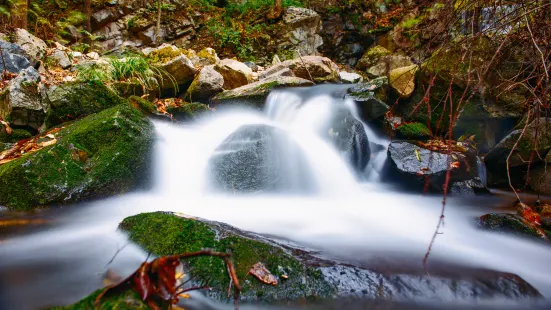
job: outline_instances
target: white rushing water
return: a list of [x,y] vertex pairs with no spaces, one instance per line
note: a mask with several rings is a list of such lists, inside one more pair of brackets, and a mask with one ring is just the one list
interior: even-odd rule
[[[422,269],[421,263],[440,213],[441,198],[399,192],[380,182],[377,176],[386,158],[386,150],[374,155],[368,168],[369,182],[360,182],[335,149],[318,135],[318,130],[330,118],[332,105],[342,105],[349,108],[354,116],[358,114],[349,102],[335,99],[330,93],[340,90],[325,86],[326,91],[318,87],[308,91],[286,90],[271,93],[264,112],[249,109],[219,110],[212,116],[188,126],[155,121],[158,138],[155,150],[152,189],[51,211],[46,215],[56,220],[56,227],[10,238],[0,246],[0,291],[14,309],[35,309],[43,306],[73,302],[101,286],[101,277],[108,267],[122,274],[129,274],[147,255],[133,245],[127,245],[126,237],[117,231],[117,225],[125,217],[142,212],[159,210],[180,212],[233,225],[243,229],[293,240],[319,250],[328,256],[356,262],[365,262],[383,257],[407,258],[410,263]],[[208,162],[215,149],[236,129],[247,124],[266,124],[278,127],[297,144],[313,174],[312,181],[318,188],[315,194],[271,194],[239,195],[215,193],[209,190]],[[478,206],[463,201],[451,199],[447,208],[445,225],[434,246],[431,259],[519,274],[544,294],[551,297],[551,247],[533,241],[477,230],[472,220],[491,209],[481,206],[486,200],[478,198]],[[377,136],[366,126],[370,141],[387,147],[388,140]],[[122,248],[113,262],[109,263],[115,253]],[[496,201],[488,199],[488,205]]]

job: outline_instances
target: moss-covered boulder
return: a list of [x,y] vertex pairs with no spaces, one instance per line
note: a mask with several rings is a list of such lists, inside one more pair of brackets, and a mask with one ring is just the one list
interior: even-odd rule
[[139,111],[123,104],[89,116],[73,123],[63,125],[62,129],[54,134],[57,143],[46,147],[0,166],[0,204],[15,210],[24,210],[39,206],[73,202],[86,198],[94,198],[118,194],[129,191],[137,185],[146,171],[154,137],[153,125]]
[[133,107],[139,110],[140,110],[147,115],[152,114],[156,114],[157,110],[154,104],[148,100],[141,97],[135,96],[130,96],[127,100]]
[[173,118],[179,121],[188,121],[196,119],[202,114],[207,113],[211,111],[208,106],[202,103],[196,103],[184,102],[181,105],[167,108],[167,112],[172,115]]
[[32,138],[32,134],[28,131],[23,129],[13,129],[9,134],[4,127],[0,125],[0,143],[14,143],[24,139]]
[[283,87],[292,87],[311,86],[315,84],[308,80],[297,77],[279,76],[273,76],[247,85],[220,93],[212,99],[213,103],[220,104],[222,103],[227,104],[245,104],[259,107],[263,106],[268,95],[272,89]]
[[391,55],[391,52],[382,46],[376,45],[365,52],[361,59],[360,59],[356,65],[357,70],[365,70],[377,64],[382,57]]
[[400,126],[396,129],[396,134],[397,138],[403,139],[424,140],[429,139],[431,134],[430,130],[423,124],[415,122],[413,123],[407,123]]
[[526,223],[521,216],[515,214],[503,213],[490,213],[480,217],[478,221],[478,226],[483,229],[502,233],[511,234],[523,237],[529,237],[543,239],[542,232],[547,238],[551,238],[551,231],[540,229],[540,231],[533,226]]
[[111,107],[127,102],[102,83],[93,83],[71,82],[50,87],[46,91],[46,96],[50,107],[46,117],[45,123],[48,128],[62,123],[68,121],[74,120],[87,115],[99,112]]

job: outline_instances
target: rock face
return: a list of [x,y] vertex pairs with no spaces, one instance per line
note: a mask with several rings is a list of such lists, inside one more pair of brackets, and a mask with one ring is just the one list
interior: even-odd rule
[[94,198],[118,194],[128,191],[138,184],[143,178],[154,138],[153,125],[140,112],[123,104],[85,118],[67,126],[55,134],[57,143],[0,166],[0,204],[14,210],[24,210],[39,206],[73,202],[86,198]]
[[[523,179],[533,152],[538,151],[542,156],[548,153],[551,148],[551,119],[543,118],[532,120],[510,158],[509,163],[511,174],[514,180],[518,180],[523,184]],[[497,144],[485,157],[485,161],[489,176],[489,184],[497,186],[508,184],[507,169],[507,159],[518,139],[521,137],[522,129],[517,129],[512,132]],[[533,156],[532,163],[536,164],[543,163],[539,156]]]
[[217,104],[243,104],[261,107],[263,106],[268,95],[272,89],[283,87],[293,87],[310,86],[314,85],[311,81],[296,77],[278,76],[273,76],[235,89],[224,91],[213,98],[213,102]]
[[[32,66],[25,51],[15,44],[3,41],[0,41],[0,47],[2,50],[2,54],[4,61],[0,63],[0,72],[5,70],[9,72],[18,74],[22,70]],[[4,62],[5,64],[5,68],[4,67]]]
[[15,43],[21,47],[34,61],[38,61],[43,59],[46,54],[47,46],[45,42],[31,34],[27,31],[23,29],[15,29]]
[[[410,142],[404,141],[394,141],[389,146],[388,151],[390,171],[389,172],[389,178],[402,183],[407,187],[417,190],[422,189],[427,185],[429,190],[438,192],[442,192],[446,172],[450,167],[450,163],[458,161],[460,164],[459,168],[452,169],[450,176],[450,180],[449,187],[453,182],[469,180],[476,176],[476,172],[474,168],[476,161],[469,153],[455,154],[453,158],[446,154],[429,150],[418,146]],[[464,161],[469,162],[468,168]]]
[[231,59],[223,59],[213,68],[217,71],[222,75],[224,80],[224,84],[223,88],[226,90],[230,90],[236,88],[246,85],[252,81],[252,70],[246,65],[238,61]]
[[[237,276],[242,280],[243,289],[240,298],[242,302],[266,302],[300,300],[311,298],[329,299],[349,297],[375,299],[384,296],[391,296],[395,300],[435,300],[452,301],[457,300],[518,299],[541,298],[540,293],[516,275],[492,272],[484,277],[455,279],[433,276],[416,276],[405,274],[382,274],[369,270],[319,258],[311,251],[290,242],[281,243],[277,240],[249,232],[242,231],[229,225],[167,212],[141,214],[126,218],[119,227],[128,233],[129,239],[141,246],[146,251],[158,255],[169,255],[196,251],[206,248],[224,252],[231,248]],[[206,293],[209,297],[225,302],[232,302],[231,296],[227,296],[228,279],[223,262],[217,259],[205,257],[187,261],[187,268],[195,285],[204,284],[208,279],[211,289]],[[262,262],[273,276],[278,280],[277,285],[266,285],[246,273],[256,262]]]
[[209,161],[208,168],[212,181],[211,185],[214,189],[232,193],[239,192],[249,193],[270,192],[302,192],[312,190],[311,173],[300,149],[287,135],[283,130],[266,125],[246,125],[241,127],[227,138],[216,149]]
[[16,78],[10,82],[9,86],[4,91],[0,93],[0,116],[5,119],[9,117],[13,125],[20,126],[27,126],[37,130],[43,123],[46,113],[48,109],[48,105],[42,100],[40,93],[41,86],[40,81],[40,74],[32,67],[22,70]]
[[[521,216],[515,214],[501,213],[490,213],[492,214],[487,214],[479,218],[478,226],[483,229],[502,233],[516,235],[522,237],[529,237],[541,239],[542,237],[541,232],[538,232],[533,226],[527,225]],[[541,230],[548,238],[551,238],[551,231],[547,230]]]
[[112,90],[101,83],[88,83],[72,82],[50,87],[46,90],[45,95],[50,107],[46,117],[45,124],[49,127],[90,114],[96,113],[119,104],[125,103],[125,100],[117,95]]
[[374,79],[368,82],[361,83],[349,89],[344,99],[350,99],[356,102],[363,118],[369,120],[376,120],[381,118],[389,111],[390,107],[385,103],[387,99],[388,80],[385,76],[380,78]]
[[285,36],[287,41],[279,46],[279,50],[299,51],[301,55],[318,55],[318,50],[323,44],[323,40],[319,34],[318,34],[322,27],[320,16],[315,11],[304,8],[290,7],[284,10],[283,19],[284,23],[289,29]]
[[213,65],[211,65],[203,68],[195,78],[190,86],[187,91],[185,98],[191,101],[198,101],[207,102],[209,98],[223,91],[224,79],[222,75],[215,70]]
[[300,58],[289,60],[276,64],[269,68],[260,75],[260,79],[267,77],[285,69],[290,69],[296,77],[311,80],[316,83],[331,82],[339,82],[339,70],[336,64],[326,57],[318,56],[305,56]]

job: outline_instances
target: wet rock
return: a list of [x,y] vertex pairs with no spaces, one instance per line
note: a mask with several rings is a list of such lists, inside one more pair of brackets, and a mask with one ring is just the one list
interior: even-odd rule
[[451,187],[450,192],[453,196],[467,197],[470,196],[484,195],[491,194],[488,188],[484,186],[484,185],[478,176],[474,178],[466,181],[454,182]]
[[45,124],[49,127],[68,121],[73,120],[91,114],[96,113],[114,106],[125,103],[124,99],[120,97],[109,88],[101,83],[92,83],[71,82],[50,87],[45,90],[45,94],[49,107],[46,117]]
[[18,76],[10,82],[9,86],[0,93],[0,116],[4,119],[11,119],[11,124],[17,126],[30,127],[36,130],[42,125],[49,105],[41,97],[41,93],[40,74],[32,67],[22,70]]
[[283,87],[297,87],[310,86],[315,85],[310,81],[296,77],[278,76],[273,76],[241,87],[230,90],[227,90],[219,94],[212,99],[213,103],[218,104],[242,104],[255,106],[259,107],[263,106],[268,95],[272,89]]
[[[509,166],[514,180],[518,180],[518,182],[524,184],[524,177],[523,175],[528,168],[528,161],[534,164],[543,163],[539,156],[532,156],[532,152],[539,152],[539,154],[547,154],[551,148],[551,119],[544,118],[540,118],[532,121],[528,126],[525,132],[511,156],[509,162]],[[485,157],[485,162],[489,177],[488,181],[491,186],[508,185],[507,166],[507,159],[517,141],[521,137],[522,129],[516,129],[499,142]]]
[[363,77],[356,73],[353,73],[341,71],[339,74],[340,81],[343,83],[352,84],[358,83],[363,81]]
[[359,70],[365,70],[377,64],[381,58],[391,55],[392,53],[383,47],[378,45],[376,45],[365,52],[361,59],[357,62],[356,68]]
[[419,123],[407,123],[399,126],[396,130],[396,137],[400,139],[415,140],[426,140],[430,139],[431,133],[429,129],[423,124]]
[[[535,227],[526,223],[521,216],[515,214],[503,213],[491,213],[479,217],[478,226],[483,229],[502,233],[516,235],[522,237],[529,237],[541,239],[542,236]],[[551,238],[551,231],[543,230],[543,233],[549,238]]]
[[[457,181],[464,181],[469,180],[476,176],[476,163],[473,153],[454,153],[452,156],[420,147],[412,142],[404,141],[393,141],[389,146],[388,150],[389,162],[389,173],[388,178],[393,181],[398,182],[409,188],[417,190],[424,189],[426,185],[428,190],[438,192],[442,192],[446,173],[452,162],[460,162],[459,168],[454,168],[450,173],[450,179],[449,186]],[[465,164],[467,161],[469,165]]]
[[26,30],[17,28],[15,31],[14,36],[14,43],[20,46],[24,50],[26,54],[30,56],[34,62],[40,61],[45,57],[47,49],[48,48],[46,44],[42,39],[38,38],[31,34]]
[[96,198],[124,193],[132,189],[144,179],[154,138],[153,125],[142,113],[123,104],[85,118],[68,125],[55,134],[57,143],[0,166],[0,204],[15,210],[23,210],[35,207],[79,201],[86,198]]
[[390,71],[389,74],[389,83],[392,89],[398,94],[400,98],[407,98],[411,96],[415,88],[415,75],[418,69],[418,65],[412,65],[410,66],[397,68]]
[[389,110],[391,108],[386,104],[387,96],[388,80],[386,77],[382,77],[366,82],[361,83],[349,89],[344,98],[354,100],[358,106],[361,113],[362,118],[368,120],[374,120],[382,118]]
[[206,104],[200,103],[195,103],[185,102],[180,106],[167,108],[167,112],[171,114],[173,118],[177,120],[182,122],[194,120],[202,115],[211,111]]
[[31,66],[30,60],[29,62],[30,57],[21,47],[15,44],[3,41],[0,41],[0,47],[2,50],[2,55],[5,62],[0,62],[0,68],[2,72],[5,70],[9,72],[18,74],[22,70],[27,68]]
[[245,125],[238,129],[223,141],[221,145],[217,147],[214,153],[209,160],[208,170],[212,180],[211,186],[215,189],[231,193],[287,192],[303,192],[312,190],[312,175],[302,152],[296,143],[290,139],[283,130],[266,125]]
[[223,88],[226,90],[230,90],[236,88],[246,85],[252,81],[252,70],[245,64],[235,60],[231,59],[223,59],[213,68],[217,71],[222,75],[224,80],[224,84]]
[[[261,302],[303,300],[304,298],[337,299],[348,297],[371,299],[390,297],[394,300],[407,300],[420,301],[424,300],[457,301],[500,299],[522,299],[541,298],[541,294],[518,276],[495,272],[489,272],[480,277],[461,277],[453,278],[386,273],[382,274],[366,269],[323,259],[315,255],[313,251],[288,241],[284,242],[241,230],[225,224],[168,212],[142,213],[125,219],[119,227],[128,233],[130,239],[142,247],[145,251],[158,255],[178,254],[209,248],[224,252],[231,248],[237,276],[244,281],[241,302]],[[208,279],[211,290],[206,293],[211,298],[225,302],[232,302],[231,297],[226,294],[229,281],[223,263],[219,260],[206,257],[190,260],[187,267],[195,285],[200,285]],[[278,280],[278,285],[265,285],[251,276],[246,276],[250,268],[260,261]]]
[[223,76],[214,69],[214,65],[210,65],[203,68],[195,78],[188,89],[185,96],[186,100],[195,101],[208,102],[208,99],[219,93],[223,91],[224,80]]

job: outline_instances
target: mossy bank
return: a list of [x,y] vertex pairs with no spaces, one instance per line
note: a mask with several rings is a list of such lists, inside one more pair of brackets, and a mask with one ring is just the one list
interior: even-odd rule
[[0,204],[16,210],[30,209],[34,207],[78,201],[84,198],[94,198],[124,193],[135,187],[142,179],[147,169],[154,137],[153,125],[142,113],[126,104],[122,104],[63,126],[63,129],[55,134],[57,143],[0,166]]

